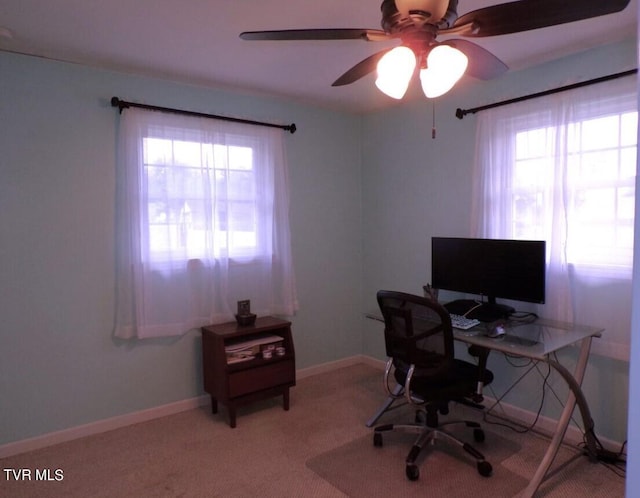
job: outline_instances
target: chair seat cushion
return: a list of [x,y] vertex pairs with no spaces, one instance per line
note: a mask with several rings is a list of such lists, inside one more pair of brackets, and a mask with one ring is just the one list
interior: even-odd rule
[[[423,375],[419,368],[415,370],[411,382],[411,391],[427,401],[453,399],[468,396],[476,391],[479,379],[486,385],[490,384],[493,379],[493,373],[485,368],[481,380],[478,366],[462,360],[454,359],[452,365],[439,376]],[[394,377],[399,384],[404,385],[409,368],[409,365],[399,362],[395,362],[395,368]]]

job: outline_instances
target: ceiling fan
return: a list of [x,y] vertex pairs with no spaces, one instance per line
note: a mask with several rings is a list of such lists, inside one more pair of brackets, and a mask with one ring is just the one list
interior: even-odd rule
[[400,40],[400,45],[374,53],[354,66],[337,79],[332,86],[351,84],[377,69],[378,74],[376,85],[385,93],[395,98],[402,98],[417,67],[420,72],[423,90],[428,97],[436,97],[447,92],[463,74],[482,80],[493,79],[508,70],[507,66],[498,58],[480,46],[466,39],[458,38],[437,41],[438,34],[474,38],[509,34],[588,19],[621,11],[629,4],[629,0],[519,0],[486,7],[459,16],[457,12],[458,0],[383,0],[380,8],[382,13],[381,30],[348,28],[326,29],[298,29],[242,32],[241,39],[262,41],[275,40],[348,40],[379,41]]

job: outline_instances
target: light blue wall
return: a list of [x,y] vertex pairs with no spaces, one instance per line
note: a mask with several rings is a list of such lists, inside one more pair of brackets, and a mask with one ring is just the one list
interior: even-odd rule
[[[363,229],[364,245],[363,302],[366,311],[376,311],[375,292],[382,287],[422,294],[422,287],[430,279],[430,240],[432,236],[469,236],[471,219],[471,175],[475,142],[475,115],[469,115],[462,120],[455,117],[456,108],[471,108],[630,69],[636,67],[636,39],[620,44],[604,46],[586,53],[542,65],[530,70],[509,72],[499,79],[488,82],[465,82],[437,101],[435,109],[436,139],[431,138],[434,109],[431,103],[422,100],[404,104],[395,110],[367,115],[363,121]],[[618,441],[626,440],[628,381],[628,363],[593,355],[585,379],[585,389],[588,400],[596,400],[592,407],[598,435]],[[363,318],[363,353],[381,358],[385,355],[381,325]],[[498,392],[520,374],[497,355],[491,355],[489,365],[497,376],[494,382]],[[508,401],[514,404],[536,412],[539,391],[539,383],[518,390],[520,396]],[[557,418],[558,409],[551,405],[544,413]],[[568,361],[574,361],[575,353],[568,353]]]
[[[437,139],[431,140],[433,107],[423,101],[362,117],[294,104],[284,100],[231,93],[4,53],[0,53],[0,285],[0,444],[30,437],[176,401],[202,394],[199,336],[195,331],[180,339],[130,344],[114,342],[111,336],[113,316],[114,158],[117,111],[108,104],[111,96],[166,106],[286,123],[295,122],[299,131],[286,137],[290,172],[292,239],[301,309],[292,322],[299,369],[362,353],[383,358],[381,330],[361,313],[375,309],[374,295],[380,287],[419,292],[430,274],[428,245],[431,235],[464,235],[468,234],[475,118],[455,119],[455,107],[467,108],[633,67],[635,63],[635,41],[543,66],[535,70],[510,73],[489,83],[466,82],[436,104]],[[593,409],[599,434],[622,441],[626,427],[627,363],[594,357],[587,375],[587,397],[612,400]],[[492,367],[501,374],[509,369],[495,362]]]
[[360,353],[361,235],[360,118],[351,115],[292,104],[286,101],[224,92],[5,53],[0,53],[0,374],[0,444],[10,442],[188,398],[202,394],[199,332],[192,332],[180,339],[128,344],[111,339],[114,299],[114,159],[117,112],[108,102],[112,96],[146,103],[297,125],[299,131],[286,137],[290,173],[292,242],[301,308],[293,327],[299,369]]

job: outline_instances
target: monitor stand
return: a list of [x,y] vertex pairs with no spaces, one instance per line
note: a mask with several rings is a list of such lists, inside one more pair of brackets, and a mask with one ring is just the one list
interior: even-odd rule
[[444,305],[449,313],[459,315],[464,315],[470,318],[476,319],[482,322],[494,322],[503,319],[507,319],[511,314],[515,312],[514,308],[510,306],[496,303],[494,299],[481,304],[474,300],[460,299],[448,303]]
[[478,301],[466,299],[458,299],[444,304],[444,306],[450,314],[460,315],[464,315],[470,311],[470,310],[479,305]]

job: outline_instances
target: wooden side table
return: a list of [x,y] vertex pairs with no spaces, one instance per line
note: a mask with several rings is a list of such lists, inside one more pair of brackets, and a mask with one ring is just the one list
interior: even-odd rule
[[[230,427],[236,427],[236,407],[241,404],[279,395],[283,395],[283,409],[289,411],[289,388],[295,385],[295,355],[290,322],[273,317],[258,317],[253,326],[239,326],[235,321],[217,325],[202,327],[202,341],[204,390],[211,395],[212,413],[218,413],[218,401],[228,408]],[[252,359],[235,362],[228,362],[229,349],[242,346],[248,342],[273,341],[278,338],[282,338],[277,344],[285,349],[279,355],[273,352],[270,358],[263,358],[259,351]]]

